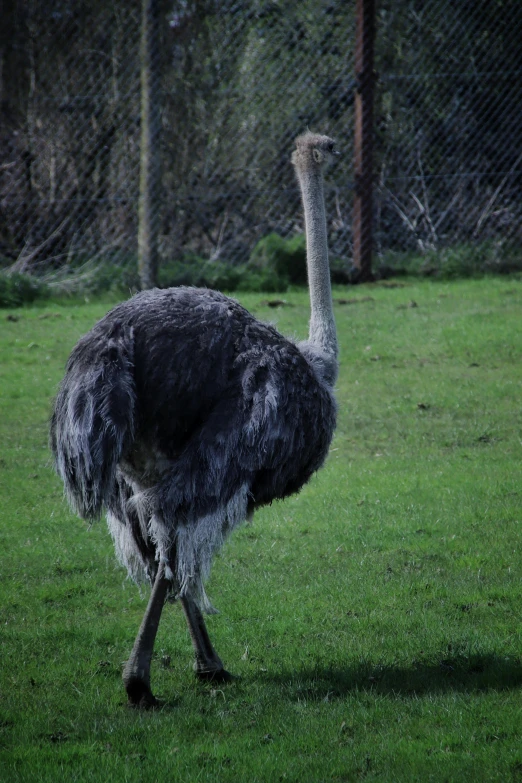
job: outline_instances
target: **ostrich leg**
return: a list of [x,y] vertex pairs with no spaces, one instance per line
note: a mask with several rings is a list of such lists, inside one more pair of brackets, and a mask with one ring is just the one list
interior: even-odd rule
[[154,644],[162,611],[169,586],[169,581],[164,578],[164,566],[160,563],[148,604],[129,659],[124,667],[123,680],[128,696],[130,705],[147,709],[154,706],[158,703],[150,690],[150,667]]
[[234,679],[224,668],[221,660],[215,651],[209,637],[201,611],[190,597],[185,596],[180,598],[187,621],[195,653],[195,672],[200,679],[211,680],[217,682],[226,682]]

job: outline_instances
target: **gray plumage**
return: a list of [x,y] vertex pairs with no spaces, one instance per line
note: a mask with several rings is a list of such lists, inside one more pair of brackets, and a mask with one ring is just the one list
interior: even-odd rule
[[177,579],[179,593],[191,592],[208,609],[202,583],[208,573],[212,556],[230,530],[247,517],[247,511],[298,491],[322,464],[327,454],[335,423],[335,401],[317,352],[301,350],[270,326],[259,322],[236,302],[214,291],[190,288],[144,291],[113,309],[77,344],[68,362],[65,377],[57,397],[51,428],[53,453],[71,505],[82,518],[93,519],[106,509],[119,558],[136,580],[146,575],[153,580],[158,560],[164,562]]
[[[134,579],[148,578],[154,584],[159,571],[169,590],[211,612],[204,588],[213,556],[228,534],[256,508],[298,491],[323,464],[334,432],[336,409],[332,388],[337,374],[337,350],[328,278],[320,298],[330,313],[312,312],[313,328],[318,336],[298,345],[280,335],[273,327],[260,322],[234,300],[214,291],[186,287],[142,292],[114,308],[78,342],[68,361],[64,378],[56,398],[51,425],[51,443],[56,466],[72,508],[85,519],[96,519],[105,510],[119,559]],[[330,138],[308,134],[298,139],[294,159],[303,194],[309,252],[315,241],[315,256],[320,257],[326,234],[311,238],[309,230],[314,216],[307,215],[306,165],[310,165],[313,186],[324,161],[316,156],[334,150]],[[299,166],[299,153],[312,161]],[[318,227],[324,230],[324,206]]]

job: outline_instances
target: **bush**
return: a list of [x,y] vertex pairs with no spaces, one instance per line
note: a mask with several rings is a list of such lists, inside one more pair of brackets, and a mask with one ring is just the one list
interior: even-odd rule
[[488,248],[484,246],[461,245],[442,249],[438,252],[434,251],[429,251],[421,268],[421,273],[433,274],[442,279],[468,278],[483,275],[485,271],[485,264],[488,254]]
[[307,281],[306,258],[306,241],[304,235],[297,235],[289,239],[284,239],[276,233],[272,233],[260,239],[252,251],[248,265],[251,269],[259,271],[269,271],[287,284],[304,285]]
[[[212,261],[187,253],[182,260],[171,261],[161,266],[158,273],[158,284],[160,288],[174,287],[182,285],[208,288],[232,292],[237,290],[250,291],[282,292],[286,290],[288,284],[269,269],[263,270],[250,269],[247,265],[234,266],[224,261]],[[104,262],[96,265],[92,262],[73,263],[53,275],[52,279],[48,276],[49,288],[55,296],[70,296],[101,295],[105,293],[118,293],[126,296],[140,289],[139,276],[136,259],[129,258],[123,263]]]
[[173,261],[162,266],[159,271],[159,284],[162,288],[174,286],[185,285],[204,287],[231,292],[236,291],[254,291],[279,292],[287,290],[288,282],[279,278],[273,270],[252,268],[248,265],[234,266],[224,261],[210,261],[188,253],[182,261]]
[[[261,239],[253,249],[248,266],[258,270],[271,270],[280,280],[293,285],[307,285],[307,269],[306,260],[307,256],[305,235],[300,234],[285,240],[276,233],[271,233]],[[343,259],[330,256],[330,268],[331,280],[333,284],[348,284],[354,282],[354,275],[348,263]],[[285,290],[279,288],[274,290]],[[264,290],[273,290],[266,288]]]
[[479,244],[462,244],[429,251],[423,255],[412,253],[400,253],[390,252],[386,253],[382,260],[382,268],[387,270],[387,275],[408,275],[446,279],[481,277],[487,274],[508,274],[522,272],[522,249],[510,243],[496,242],[484,242]]
[[92,275],[87,274],[81,287],[81,292],[86,294],[97,295],[107,292],[113,293],[114,292],[127,294],[139,290],[140,286],[137,264],[114,265],[110,263],[103,263],[96,267]]
[[9,274],[5,272],[0,272],[0,307],[9,308],[19,307],[25,304],[31,303],[38,299],[49,297],[49,289],[44,283],[33,276],[21,273],[15,273]]
[[211,261],[192,254],[186,254],[182,260],[168,262],[159,268],[159,286],[163,288],[184,285],[200,287],[206,287],[218,289],[236,290],[240,277],[240,269],[227,264],[222,261]]
[[260,270],[253,270],[246,265],[242,267],[242,273],[241,278],[237,287],[237,291],[248,292],[282,293],[286,291],[288,287],[288,282],[286,278],[280,277],[277,273],[270,269]]

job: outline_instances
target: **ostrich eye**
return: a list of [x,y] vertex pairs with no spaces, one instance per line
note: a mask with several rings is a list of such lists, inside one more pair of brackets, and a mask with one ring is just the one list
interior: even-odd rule
[[331,152],[333,152],[334,148],[334,142],[329,142],[328,146],[328,150]]

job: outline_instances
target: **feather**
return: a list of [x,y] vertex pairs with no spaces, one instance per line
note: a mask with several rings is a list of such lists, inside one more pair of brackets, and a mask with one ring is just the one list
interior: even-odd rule
[[153,579],[159,561],[165,563],[176,582],[174,592],[191,595],[205,608],[211,608],[203,588],[214,555],[230,532],[247,517],[248,510],[297,492],[324,462],[334,429],[336,408],[331,387],[322,377],[320,359],[312,351],[311,358],[270,326],[259,322],[235,301],[206,289],[180,288],[143,292],[113,309],[79,342],[68,363],[65,377],[56,399],[51,428],[51,441],[57,466],[73,508],[84,518],[97,517],[104,506],[109,512],[108,524],[120,560],[134,579]]

